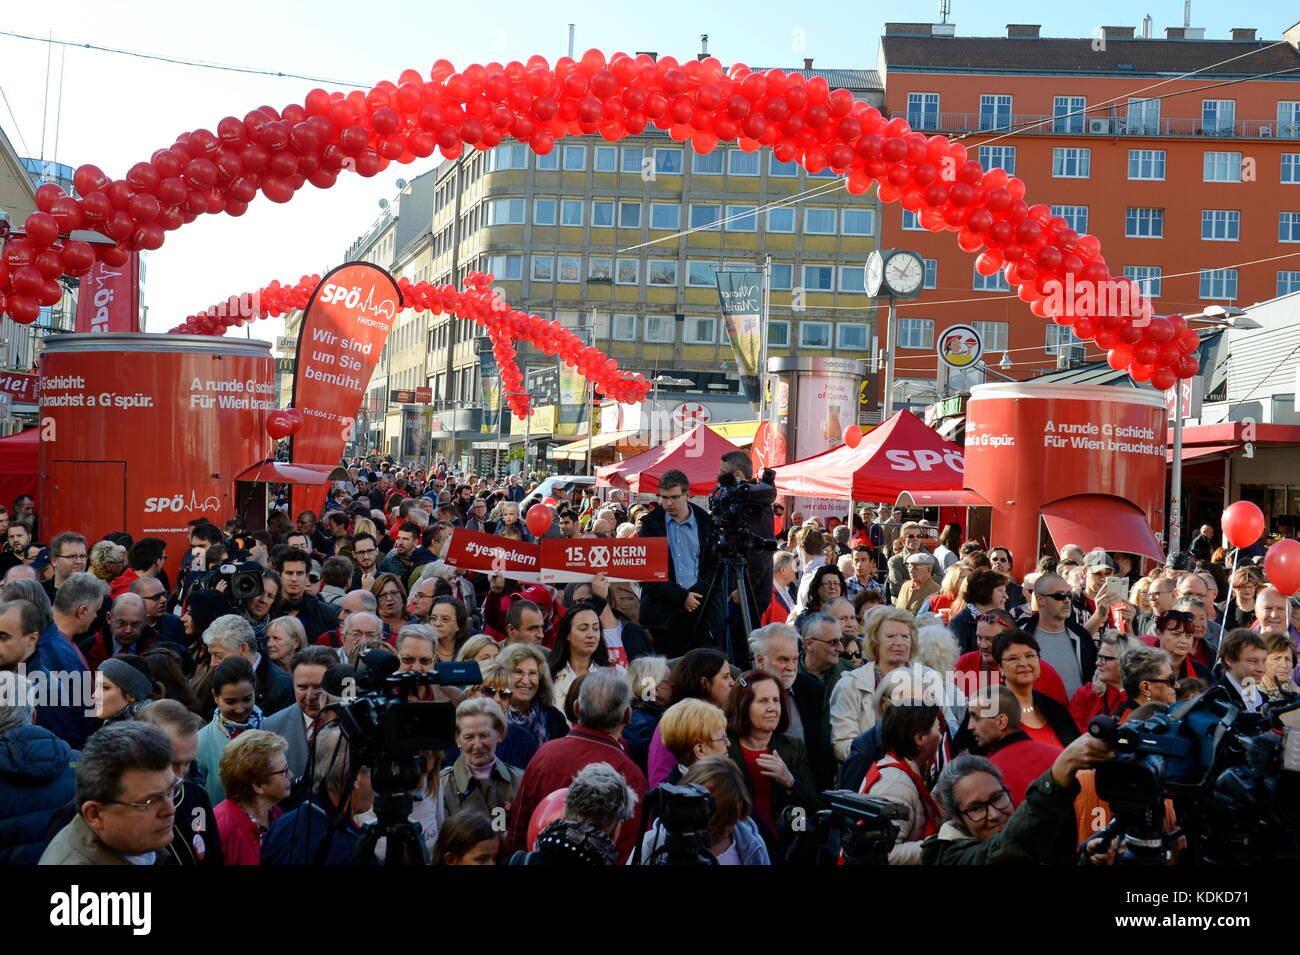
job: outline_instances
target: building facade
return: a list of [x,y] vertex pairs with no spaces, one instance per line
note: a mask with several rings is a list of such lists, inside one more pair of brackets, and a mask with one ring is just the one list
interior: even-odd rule
[[[1112,272],[1140,281],[1159,314],[1195,313],[1212,304],[1247,305],[1300,289],[1300,27],[1288,29],[1284,42],[1257,40],[1253,29],[1234,29],[1229,39],[1205,39],[1203,30],[1170,27],[1163,38],[1135,36],[1133,27],[1103,27],[1090,39],[1043,38],[1035,25],[1009,25],[1006,37],[960,37],[951,24],[889,23],[881,43],[879,64],[888,115],[906,117],[913,130],[960,139],[987,170],[998,166],[1027,182],[1029,201],[1047,203],[1079,232],[1098,236]],[[895,204],[883,209],[882,247],[914,249],[927,259],[926,292],[915,302],[900,303],[895,401],[906,405],[910,394],[934,394],[936,336],[953,323],[973,324],[983,332],[986,360],[993,366],[1006,354],[1013,378],[1024,378],[1061,365],[1104,357],[1094,344],[1086,349],[1065,329],[1033,316],[998,274],[987,279],[974,271],[974,256],[957,249],[953,234],[925,232],[914,216]],[[1257,260],[1286,255],[1296,258],[1253,264]]]

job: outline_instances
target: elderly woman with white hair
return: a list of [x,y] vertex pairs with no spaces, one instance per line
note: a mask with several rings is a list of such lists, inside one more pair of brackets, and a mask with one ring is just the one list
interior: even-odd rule
[[503,711],[493,700],[481,697],[462,701],[456,709],[456,740],[461,752],[453,764],[441,770],[442,797],[447,817],[466,809],[479,811],[494,817],[499,809],[507,811],[514,799],[523,776],[523,770],[510,765],[496,755],[498,746],[507,734],[507,722]]
[[619,865],[618,837],[636,812],[638,795],[619,772],[606,762],[594,762],[583,767],[573,778],[565,798],[564,816],[544,828],[537,837],[535,852],[517,852],[511,863],[558,865]]

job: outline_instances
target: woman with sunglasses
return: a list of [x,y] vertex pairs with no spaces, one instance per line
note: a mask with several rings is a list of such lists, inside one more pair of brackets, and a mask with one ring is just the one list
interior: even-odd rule
[[1118,715],[1127,700],[1123,686],[1119,660],[1130,650],[1140,645],[1137,639],[1113,630],[1103,631],[1096,657],[1096,668],[1091,682],[1080,688],[1070,700],[1069,711],[1081,733],[1087,732],[1088,724],[1092,717],[1099,714]]
[[282,813],[278,804],[289,796],[293,777],[286,756],[288,742],[276,733],[260,730],[248,730],[232,740],[220,756],[219,771],[225,796],[213,809],[226,865],[259,865],[262,836]]
[[1179,680],[1196,677],[1207,681],[1211,679],[1208,669],[1191,657],[1195,644],[1194,627],[1195,619],[1192,613],[1184,610],[1167,610],[1156,617],[1156,631],[1157,645],[1169,655],[1174,677]]

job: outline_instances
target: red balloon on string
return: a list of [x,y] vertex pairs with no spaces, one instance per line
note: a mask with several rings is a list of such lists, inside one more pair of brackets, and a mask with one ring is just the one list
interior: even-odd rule
[[554,518],[553,512],[549,506],[542,504],[532,506],[526,515],[525,522],[535,537],[541,537],[551,528]]
[[1263,533],[1265,525],[1265,518],[1260,508],[1254,503],[1247,501],[1237,501],[1222,512],[1221,523],[1224,535],[1233,546],[1239,548],[1247,547],[1255,543]]
[[1300,540],[1286,539],[1273,544],[1265,555],[1263,563],[1269,582],[1285,596],[1290,596],[1300,589]]
[[266,423],[266,430],[273,439],[278,440],[288,437],[296,430],[292,418],[286,411],[276,410],[269,414]]

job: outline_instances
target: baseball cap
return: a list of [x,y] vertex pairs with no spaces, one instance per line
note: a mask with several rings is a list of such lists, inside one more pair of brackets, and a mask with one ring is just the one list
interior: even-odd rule
[[1085,555],[1084,562],[1085,569],[1090,573],[1095,573],[1104,570],[1108,570],[1112,573],[1116,572],[1117,568],[1114,562],[1104,551],[1098,550],[1094,550]]
[[319,561],[313,559],[308,573],[309,579],[320,580],[321,576],[321,566]]
[[50,556],[48,547],[40,550],[37,555],[30,564],[33,570],[43,570],[50,566]]

